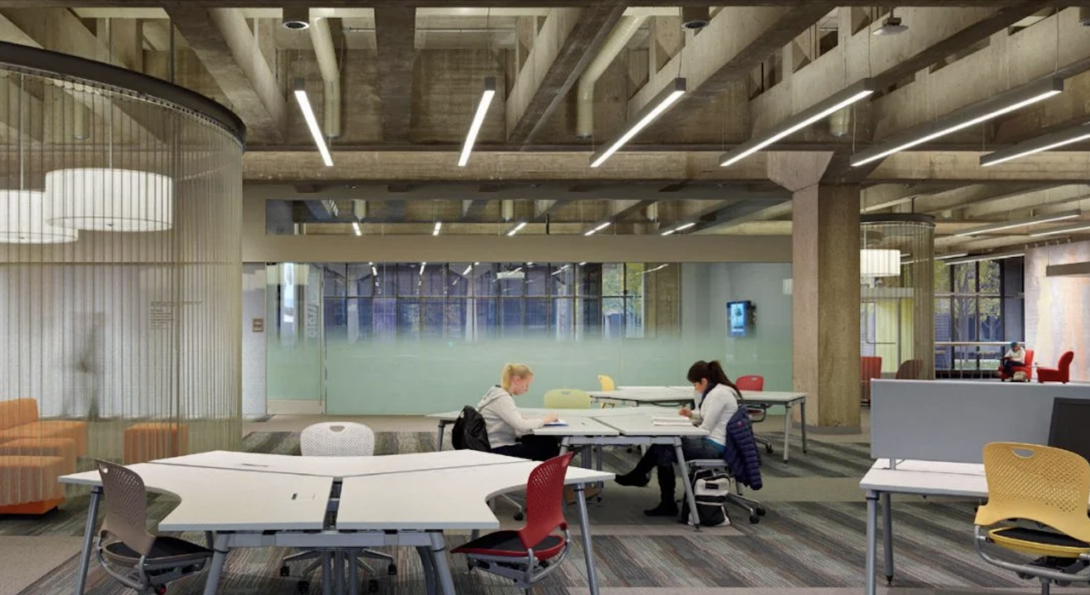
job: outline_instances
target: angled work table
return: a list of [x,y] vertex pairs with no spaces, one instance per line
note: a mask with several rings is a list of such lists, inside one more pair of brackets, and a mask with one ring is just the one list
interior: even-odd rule
[[[149,491],[172,494],[182,502],[158,524],[163,532],[200,531],[212,533],[214,554],[203,593],[215,594],[229,550],[244,547],[345,548],[357,549],[382,546],[409,546],[417,548],[423,562],[429,594],[454,595],[454,583],[447,557],[444,532],[457,529],[494,530],[501,525],[486,503],[497,494],[524,489],[535,463],[512,457],[469,451],[453,451],[369,457],[307,457],[216,451],[128,466],[142,477]],[[590,592],[599,593],[586,502],[582,495],[585,485],[611,479],[613,474],[569,466],[565,483],[575,487]],[[75,590],[78,595],[84,590],[102,490],[98,471],[62,476],[60,482],[93,487]],[[349,563],[350,591],[356,593],[355,565]],[[323,580],[323,593],[331,594],[333,580]],[[327,511],[336,511],[336,524],[327,524]],[[333,498],[334,484],[341,484],[340,498]]]

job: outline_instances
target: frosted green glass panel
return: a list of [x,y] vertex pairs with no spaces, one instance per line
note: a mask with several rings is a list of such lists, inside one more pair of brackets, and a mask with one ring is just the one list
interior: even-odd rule
[[289,400],[316,401],[322,399],[322,285],[321,272],[318,268],[303,264],[284,263],[268,267],[267,308],[267,399],[272,400]]

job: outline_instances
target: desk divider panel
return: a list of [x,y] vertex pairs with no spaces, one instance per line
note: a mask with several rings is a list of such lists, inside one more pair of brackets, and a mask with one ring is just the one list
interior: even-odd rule
[[1051,425],[1052,405],[1055,398],[1090,399],[1090,385],[948,381],[874,380],[872,388],[871,415],[871,456],[876,459],[886,458],[975,463],[982,463],[982,448],[986,443],[1001,441],[1047,444]]

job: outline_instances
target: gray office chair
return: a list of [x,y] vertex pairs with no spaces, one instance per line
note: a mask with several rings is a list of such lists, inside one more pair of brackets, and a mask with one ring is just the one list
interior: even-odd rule
[[189,574],[201,571],[214,552],[210,549],[175,537],[150,535],[147,530],[147,496],[144,482],[138,474],[127,468],[117,464],[96,460],[96,466],[102,480],[105,509],[105,519],[99,530],[96,548],[97,557],[106,573],[122,584],[141,593],[153,592],[161,595],[166,592],[166,584]]
[[[367,425],[349,422],[323,422],[309,426],[301,433],[301,455],[306,456],[373,456],[375,440],[374,433]],[[324,565],[335,554],[335,550],[316,550],[302,552],[285,557],[280,568],[280,577],[291,577],[289,563],[305,560],[315,560],[304,569],[300,576],[305,577]],[[348,558],[372,576],[376,573],[362,558],[384,560],[388,563],[387,574],[397,575],[397,567],[393,557],[389,554],[369,549],[348,550]],[[305,580],[301,580],[297,586],[300,593],[306,593],[311,585]],[[367,589],[373,592],[379,589],[379,582],[373,578],[368,581]],[[334,498],[339,498],[339,483],[334,488]]]
[[[742,487],[730,472],[729,468],[723,459],[698,459],[696,460],[686,461],[689,471],[688,475],[694,479],[700,478],[702,473],[722,473],[729,477],[734,487],[731,493],[726,496],[727,501],[743,508],[749,513],[749,522],[753,524],[759,523],[760,517],[765,516],[766,512],[760,502],[743,496]],[[684,480],[689,481],[688,477]]]

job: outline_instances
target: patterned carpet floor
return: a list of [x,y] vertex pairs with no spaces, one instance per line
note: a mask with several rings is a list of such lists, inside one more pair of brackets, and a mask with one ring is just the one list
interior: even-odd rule
[[[648,525],[638,507],[649,500],[632,501],[635,490],[609,488],[604,503],[591,506],[595,551],[602,588],[659,588],[665,593],[697,592],[706,588],[860,588],[863,576],[865,511],[861,492],[857,502],[779,502],[768,505],[768,515],[755,526],[736,513],[733,527],[697,532],[668,520]],[[1003,588],[1031,586],[1009,573],[982,563],[972,548],[972,503],[910,500],[894,504],[897,587]],[[766,483],[809,477],[860,477],[870,464],[866,444],[828,444],[813,439],[805,456],[798,448],[787,465],[777,457],[764,457]],[[240,595],[296,593],[297,579],[277,576],[280,562],[287,549],[239,549],[230,554],[220,592]],[[75,496],[60,509],[41,519],[8,518],[0,521],[0,535],[81,535],[85,518],[87,496]],[[379,593],[415,595],[424,591],[420,563],[413,549],[387,549],[398,558],[398,576],[378,575]],[[568,561],[534,593],[564,595],[586,589],[581,550],[577,544]],[[457,558],[452,563],[458,593],[488,595],[517,592],[510,584],[480,572],[469,573]],[[422,432],[378,433],[376,455],[434,450],[435,434]],[[298,454],[298,434],[287,432],[254,432],[245,437],[244,449],[254,452]],[[27,595],[70,593],[77,559],[71,558],[22,592]],[[90,576],[87,593],[100,595],[128,593],[96,568]],[[204,574],[173,583],[169,593],[183,595],[202,592]],[[605,458],[610,470],[628,470],[636,456],[618,448]],[[162,518],[177,502],[165,496],[150,496],[149,518]],[[320,593],[320,574],[311,581],[310,593]],[[465,541],[466,535],[451,535],[451,548]],[[204,535],[184,534],[186,538],[200,542]]]

